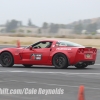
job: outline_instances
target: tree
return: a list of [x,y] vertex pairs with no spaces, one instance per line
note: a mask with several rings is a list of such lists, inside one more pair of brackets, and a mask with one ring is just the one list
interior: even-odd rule
[[61,25],[60,23],[59,28],[66,29],[66,25],[62,24]]
[[88,24],[87,28],[85,29],[89,32],[95,32],[97,29],[97,23],[92,23],[94,24]]
[[32,31],[31,30],[27,30],[27,33],[31,33]]
[[68,29],[72,29],[73,28],[72,24],[67,24],[66,27]]
[[58,32],[59,26],[59,24],[55,24],[54,28],[55,26],[55,32]]
[[33,26],[31,19],[29,19],[28,22],[28,26]]
[[74,26],[74,30],[76,33],[80,33],[83,29],[83,28],[82,24],[78,24]]
[[90,33],[93,35],[94,35],[97,33],[95,32]]
[[57,24],[51,23],[50,28],[50,33],[57,33],[59,29],[59,25]]
[[21,33],[23,33],[25,31],[21,29],[17,30]]
[[18,21],[14,20],[10,20],[12,21],[6,24],[6,32],[11,32],[11,31],[16,29],[18,26]]
[[48,27],[48,23],[44,22],[42,27],[43,29],[47,29]]
[[22,26],[22,21],[19,21],[19,26]]
[[16,32],[16,30],[12,30],[9,32],[14,33]]
[[41,30],[41,28],[39,28],[38,31],[39,34],[42,33]]
[[6,25],[7,27],[9,24],[9,20],[7,20]]

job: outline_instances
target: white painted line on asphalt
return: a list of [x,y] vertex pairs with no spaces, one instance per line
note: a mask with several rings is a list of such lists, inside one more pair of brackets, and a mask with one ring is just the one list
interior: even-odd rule
[[[5,81],[0,81],[0,83],[1,83],[5,82],[3,83],[8,82],[17,82],[21,83],[19,82],[30,84],[38,84],[43,85],[54,86],[67,87],[74,88],[78,88],[80,86],[70,85],[65,84],[67,85],[56,84],[46,83],[45,83],[33,81],[31,82],[27,81],[23,81],[13,80],[7,80]],[[93,87],[89,87],[85,86],[85,89],[98,90],[100,90],[99,86],[98,88]],[[85,84],[86,86],[86,83]]]
[[26,73],[39,74],[58,74],[71,75],[100,75],[100,73],[79,73],[65,72],[49,72],[35,71],[21,71],[17,70],[11,71],[8,70],[4,71],[0,71],[0,73]]
[[63,73],[61,74],[72,75],[100,75],[100,73]]
[[[55,86],[66,87],[75,88],[79,88],[79,86],[69,85],[65,84],[67,85],[56,84],[44,83],[33,81],[31,82],[27,81],[23,81],[13,80],[10,80],[6,81],[0,81],[3,82],[19,82],[20,83],[21,82],[29,84],[38,84],[42,85]],[[85,86],[85,89],[98,90],[100,90],[100,88],[90,87]]]
[[[0,70],[0,73],[20,73],[24,72],[27,73],[28,71],[24,71],[14,70],[10,71],[12,70]],[[31,71],[29,71],[29,72],[30,72]]]

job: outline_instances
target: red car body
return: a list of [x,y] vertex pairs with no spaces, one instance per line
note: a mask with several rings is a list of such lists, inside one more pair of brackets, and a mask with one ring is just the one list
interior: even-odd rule
[[[88,65],[93,65],[95,62],[97,53],[97,49],[95,48],[89,47],[85,47],[80,45],[78,46],[79,45],[74,46],[72,45],[68,46],[70,45],[65,45],[63,44],[64,42],[67,43],[67,41],[63,41],[62,44],[63,45],[60,45],[60,41],[58,40],[44,40],[40,41],[36,43],[35,44],[35,45],[39,43],[42,43],[42,41],[45,45],[45,42],[51,43],[51,45],[50,46],[46,48],[46,47],[41,48],[40,46],[40,48],[33,46],[34,47],[36,48],[32,48],[32,46],[32,45],[28,47],[24,48],[26,47],[14,48],[5,48],[0,50],[0,55],[4,52],[8,52],[12,55],[14,60],[14,64],[25,64],[29,65],[27,64],[36,65],[48,65],[52,66],[53,64],[53,59],[54,55],[58,54],[59,53],[64,54],[62,55],[66,56],[68,62],[68,66],[72,66],[72,65],[76,66],[76,65],[84,63]],[[69,41],[68,43],[70,43]]]

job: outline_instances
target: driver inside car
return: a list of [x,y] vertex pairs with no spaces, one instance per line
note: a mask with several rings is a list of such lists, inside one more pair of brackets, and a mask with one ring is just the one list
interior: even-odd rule
[[34,45],[33,48],[50,48],[52,44],[51,42],[41,42],[41,43]]

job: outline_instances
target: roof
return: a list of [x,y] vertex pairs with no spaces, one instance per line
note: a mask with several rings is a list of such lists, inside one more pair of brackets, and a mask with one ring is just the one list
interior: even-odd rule
[[56,42],[60,40],[54,39],[46,39],[44,40],[40,40],[43,41],[48,41],[52,42],[55,41]]
[[56,42],[60,42],[57,44],[61,46],[65,46],[78,47],[84,47],[84,46],[76,43],[64,40],[58,40],[54,39],[51,39],[47,40],[42,40],[43,43],[43,41]]

